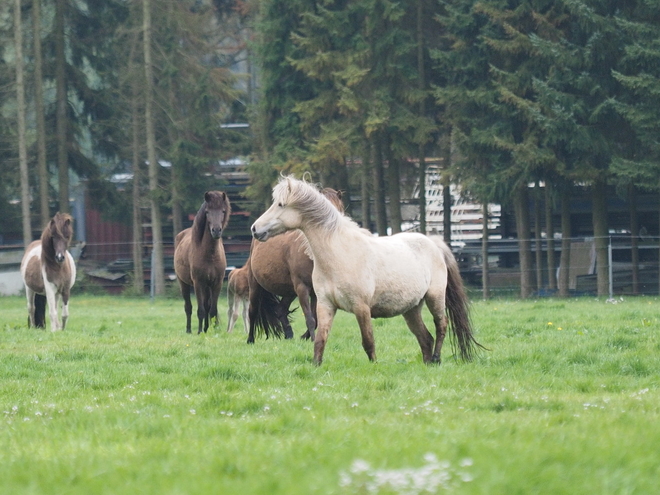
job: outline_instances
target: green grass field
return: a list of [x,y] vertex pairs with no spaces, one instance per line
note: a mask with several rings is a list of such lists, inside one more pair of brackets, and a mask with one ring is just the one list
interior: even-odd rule
[[[378,363],[369,363],[361,347],[359,331],[352,315],[338,312],[321,367],[313,367],[310,342],[262,340],[248,347],[240,320],[233,334],[226,334],[226,300],[221,300],[221,326],[202,336],[184,334],[183,301],[100,296],[77,296],[71,300],[68,330],[55,334],[25,327],[27,314],[23,297],[0,297],[0,492],[16,494],[369,494],[459,493],[464,494],[657,494],[660,477],[660,301],[656,298],[629,298],[614,304],[592,298],[530,301],[498,300],[472,302],[477,339],[489,349],[473,364],[454,362],[449,344],[445,346],[442,366],[424,366],[416,341],[401,318],[374,321]],[[303,332],[303,319],[297,311],[293,325],[297,336]]]

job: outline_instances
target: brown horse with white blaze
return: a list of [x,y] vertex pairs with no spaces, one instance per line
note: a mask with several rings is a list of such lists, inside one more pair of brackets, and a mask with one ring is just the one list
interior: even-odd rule
[[[27,248],[21,263],[20,271],[25,285],[29,317],[27,325],[35,327],[45,328],[45,309],[48,304],[51,326],[51,331],[64,330],[69,314],[68,305],[71,288],[74,284],[76,277],[76,268],[74,260],[68,250],[73,234],[72,224],[73,220],[70,215],[58,212],[49,222],[42,232],[41,239],[32,242]],[[58,308],[62,302],[61,324],[58,317]]]
[[226,268],[226,258],[221,236],[228,223],[231,212],[231,205],[225,192],[217,191],[207,191],[204,196],[204,200],[194,219],[192,227],[186,229],[177,234],[175,241],[174,266],[184,300],[184,308],[186,315],[186,332],[191,334],[191,317],[192,313],[191,292],[193,288],[197,299],[198,333],[207,332],[211,317],[218,323],[217,301],[221,290]]

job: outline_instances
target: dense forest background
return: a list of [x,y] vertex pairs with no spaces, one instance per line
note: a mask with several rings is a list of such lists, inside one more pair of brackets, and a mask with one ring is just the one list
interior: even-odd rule
[[[140,204],[149,203],[156,260],[155,275],[162,271],[162,220],[171,216],[177,233],[184,211],[195,210],[217,163],[240,155],[248,160],[251,183],[246,192],[256,212],[270,202],[270,187],[280,173],[310,173],[314,180],[360,197],[360,211],[349,212],[381,235],[402,230],[401,201],[424,176],[428,157],[441,158],[445,184],[456,183],[477,202],[510,205],[514,210],[520,250],[522,296],[530,294],[532,266],[530,242],[529,194],[544,194],[546,209],[561,211],[561,225],[546,224],[548,240],[555,230],[570,234],[569,200],[577,185],[591,192],[599,294],[607,291],[607,196],[613,192],[627,199],[634,213],[636,194],[643,189],[657,194],[660,184],[659,147],[660,85],[660,3],[655,1],[558,0],[554,1],[391,0],[106,0],[10,0],[0,4],[0,235],[22,232],[25,242],[56,211],[68,211],[75,184],[84,180],[95,206],[109,217],[142,223]],[[132,177],[126,188],[118,188],[109,179],[120,172]],[[425,190],[419,189],[420,230],[425,231]],[[557,282],[560,294],[567,294],[562,270]],[[231,124],[249,123],[248,131]],[[155,291],[162,292],[162,276]]]

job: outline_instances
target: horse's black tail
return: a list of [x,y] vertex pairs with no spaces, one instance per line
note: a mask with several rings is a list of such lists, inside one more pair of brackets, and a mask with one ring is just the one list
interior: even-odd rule
[[46,324],[46,303],[47,301],[46,296],[39,294],[34,294],[34,319],[35,327],[40,328],[45,328]]
[[280,338],[285,335],[285,321],[288,321],[289,315],[281,313],[287,309],[282,309],[281,298],[259,286],[256,292],[250,295],[251,306],[249,316],[251,329],[250,334],[253,339],[255,332],[260,335],[265,334],[267,339],[272,335],[273,337]]
[[455,341],[458,345],[460,356],[463,361],[470,361],[474,359],[478,348],[486,349],[477,342],[473,335],[471,322],[469,314],[469,302],[460,273],[459,267],[449,247],[444,243],[437,243],[443,251],[447,267],[448,278],[445,299],[446,307]]

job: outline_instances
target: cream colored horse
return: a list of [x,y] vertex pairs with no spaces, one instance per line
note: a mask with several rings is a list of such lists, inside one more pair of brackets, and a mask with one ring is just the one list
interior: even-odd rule
[[[289,230],[300,229],[306,237],[314,262],[312,278],[318,300],[317,307],[318,326],[314,343],[314,362],[319,366],[337,308],[355,314],[361,331],[363,347],[369,359],[375,361],[376,357],[371,318],[403,316],[409,328],[418,340],[424,362],[440,362],[440,355],[448,324],[447,311],[462,360],[473,359],[478,344],[473,336],[468,313],[468,303],[457,264],[449,248],[443,243],[437,244],[424,235],[416,233],[404,233],[386,237],[373,236],[335,208],[312,184],[290,177],[282,177],[273,190],[273,205],[252,224],[252,234],[258,240],[263,241]],[[422,308],[425,303],[433,316],[436,332],[435,342],[422,320]]]

